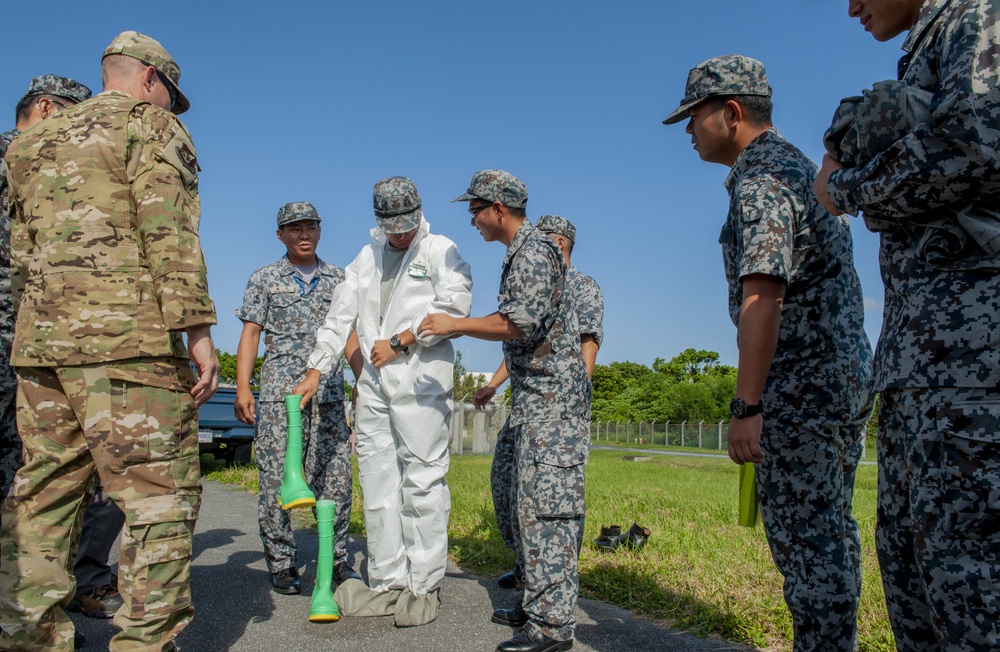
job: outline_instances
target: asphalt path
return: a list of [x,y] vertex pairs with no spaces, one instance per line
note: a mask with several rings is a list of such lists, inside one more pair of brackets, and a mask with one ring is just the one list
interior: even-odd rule
[[[342,618],[339,622],[320,624],[308,622],[310,595],[314,586],[317,538],[313,530],[296,530],[299,568],[303,575],[303,595],[285,596],[272,593],[258,533],[256,495],[225,485],[204,481],[204,500],[194,540],[192,585],[196,614],[192,624],[176,639],[183,652],[218,652],[222,651],[271,652],[323,651],[328,652],[382,652],[389,649],[417,652],[492,652],[498,643],[514,635],[511,629],[489,622],[493,609],[513,606],[517,593],[497,587],[495,579],[475,576],[450,564],[441,591],[439,619],[419,628],[395,628],[392,618]],[[704,639],[639,618],[620,608],[597,601],[581,599],[578,604],[575,649],[583,652],[749,650],[745,646],[715,639]],[[79,614],[70,614],[80,631],[88,636],[83,651],[106,649],[114,630],[110,620],[88,619]],[[364,574],[364,538],[354,538],[348,543],[354,567]]]

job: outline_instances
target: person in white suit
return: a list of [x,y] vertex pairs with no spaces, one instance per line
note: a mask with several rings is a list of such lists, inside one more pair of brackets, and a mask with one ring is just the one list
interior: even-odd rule
[[454,350],[448,337],[419,335],[418,326],[428,314],[438,313],[467,318],[471,307],[471,271],[452,240],[430,232],[415,185],[409,178],[392,177],[376,183],[372,194],[377,225],[371,232],[373,242],[362,249],[345,271],[347,277],[336,287],[326,321],[317,333],[316,345],[308,361],[307,377],[293,389],[305,405],[315,393],[321,376],[332,369],[355,335],[361,352],[350,361],[358,381],[356,418],[358,459],[368,539],[368,571],[370,590],[355,579],[338,587],[338,602],[345,615],[394,615],[398,626],[419,625],[436,619],[439,588],[445,574],[450,495],[445,476],[449,466],[449,440],[452,405]]

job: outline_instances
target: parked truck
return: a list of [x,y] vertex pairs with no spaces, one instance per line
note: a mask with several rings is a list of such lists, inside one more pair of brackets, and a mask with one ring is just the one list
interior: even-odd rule
[[[230,463],[249,464],[252,459],[254,428],[237,420],[233,408],[236,397],[236,388],[232,386],[221,386],[212,398],[199,408],[199,444],[202,453],[211,453],[218,457],[226,459]],[[256,399],[258,393],[254,392]]]

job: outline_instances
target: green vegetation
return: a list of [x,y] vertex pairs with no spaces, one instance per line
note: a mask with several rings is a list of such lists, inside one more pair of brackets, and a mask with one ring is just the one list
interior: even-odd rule
[[[737,527],[737,467],[726,459],[652,455],[645,461],[625,461],[619,451],[593,450],[587,472],[587,521],[580,569],[581,595],[613,603],[702,636],[713,636],[776,650],[791,650],[791,620],[782,599],[781,578],[772,563],[762,528]],[[505,549],[497,532],[489,485],[490,458],[486,456],[453,456],[448,478],[452,494],[450,545],[452,558],[464,568],[486,576],[496,576],[512,567],[514,555]],[[867,464],[858,471],[853,509],[862,529],[864,584],[859,620],[861,650],[882,652],[894,649],[888,624],[873,542],[876,492],[876,467]],[[635,521],[653,531],[644,550],[599,554],[590,543],[603,525],[618,524],[625,530]],[[256,489],[256,469],[248,468],[210,472],[207,478]],[[352,531],[363,533],[359,490],[356,484]],[[300,525],[309,526],[310,515]]]

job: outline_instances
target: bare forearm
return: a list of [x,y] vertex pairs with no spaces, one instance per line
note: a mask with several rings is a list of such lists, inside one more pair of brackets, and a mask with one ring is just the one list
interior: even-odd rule
[[473,318],[461,318],[455,320],[455,334],[468,336],[489,341],[505,341],[524,338],[514,323],[507,317],[499,313],[494,313],[485,317]]
[[596,339],[591,335],[582,335],[581,338],[582,353],[586,367],[588,377],[592,377],[596,362],[597,354],[600,346]]
[[259,348],[260,328],[250,324],[246,324],[242,333],[238,347],[236,364],[237,380],[237,388],[250,390],[250,382],[256,363],[257,353]]
[[751,404],[758,403],[764,390],[777,345],[785,287],[783,283],[771,277],[758,276],[744,279],[744,298],[741,310],[739,329],[739,362],[736,391],[738,397]]

